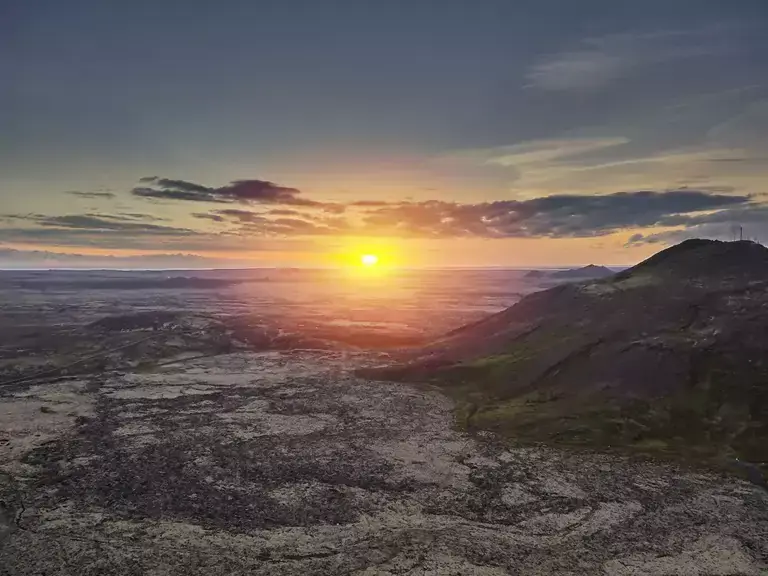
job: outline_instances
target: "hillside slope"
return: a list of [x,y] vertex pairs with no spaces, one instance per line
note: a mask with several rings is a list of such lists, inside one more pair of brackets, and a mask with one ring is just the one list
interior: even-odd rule
[[594,445],[631,447],[639,450],[728,455],[759,463],[768,462],[768,249],[754,243],[693,240],[669,248],[638,265],[606,279],[560,286],[530,295],[503,312],[452,332],[421,350],[406,364],[376,371],[375,377],[434,382],[458,400],[461,423],[469,428],[492,430],[522,439]]

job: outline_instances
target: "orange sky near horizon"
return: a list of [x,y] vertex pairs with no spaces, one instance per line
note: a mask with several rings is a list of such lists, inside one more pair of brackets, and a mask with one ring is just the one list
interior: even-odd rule
[[579,266],[589,264],[623,266],[633,265],[659,251],[665,246],[653,244],[625,247],[626,242],[632,232],[594,238],[530,239],[488,239],[466,238],[448,239],[362,238],[348,237],[311,239],[314,250],[247,250],[231,251],[215,250],[177,251],[160,246],[155,250],[85,247],[38,244],[11,244],[6,246],[20,250],[35,250],[60,254],[79,255],[96,258],[156,256],[176,253],[203,257],[210,260],[213,267],[351,267],[359,266],[362,254],[375,254],[379,259],[377,266],[386,268],[499,267],[520,268],[546,266]]

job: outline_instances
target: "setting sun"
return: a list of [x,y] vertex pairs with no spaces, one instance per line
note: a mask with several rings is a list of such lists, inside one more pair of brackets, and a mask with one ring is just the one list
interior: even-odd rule
[[379,259],[377,255],[371,254],[366,254],[361,257],[361,263],[365,266],[374,266],[378,263]]

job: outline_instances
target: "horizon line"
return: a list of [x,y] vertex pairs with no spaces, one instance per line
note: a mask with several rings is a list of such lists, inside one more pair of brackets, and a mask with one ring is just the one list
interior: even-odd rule
[[[270,267],[202,267],[194,268],[186,267],[180,268],[174,267],[152,268],[82,267],[0,267],[0,272],[18,272],[22,271],[37,272],[54,272],[58,271],[81,272],[109,271],[120,272],[155,272],[170,271],[183,272],[266,270],[278,271],[293,270],[343,270],[356,269],[356,267],[338,266],[285,266],[279,267],[274,266]],[[595,264],[576,264],[572,265],[524,266],[503,266],[499,265],[485,266],[410,266],[387,267],[386,270],[402,270],[412,271],[431,270],[483,270],[516,271],[549,270],[562,270],[583,268]],[[634,264],[603,264],[594,266],[601,266],[612,269],[622,269],[633,266]]]

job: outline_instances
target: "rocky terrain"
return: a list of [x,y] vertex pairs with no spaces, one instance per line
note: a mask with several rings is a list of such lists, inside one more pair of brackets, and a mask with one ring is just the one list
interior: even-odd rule
[[1,404],[4,518],[0,564],[5,574],[589,574],[759,574],[768,557],[768,496],[753,485],[731,478],[612,456],[570,453],[541,448],[513,448],[489,438],[474,438],[454,429],[451,402],[435,390],[367,381],[351,375],[349,366],[380,362],[381,358],[326,352],[245,352],[168,363],[151,371],[88,376],[4,390]]
[[768,460],[768,249],[754,243],[691,240],[661,252],[645,262],[606,279],[563,285],[527,296],[507,310],[454,331],[416,352],[410,364],[367,373],[372,376],[437,383],[459,403],[459,417],[465,428],[491,430],[519,439],[614,448],[621,447],[643,452],[673,454],[699,460],[712,458],[726,461],[737,457],[764,468]]
[[[632,458],[627,455],[515,444],[496,434],[457,429],[455,400],[438,386],[374,381],[363,374],[408,353],[392,345],[410,331],[417,315],[389,313],[390,324],[378,323],[377,307],[346,301],[348,326],[321,320],[315,293],[304,302],[229,293],[163,295],[133,290],[115,296],[97,292],[8,295],[0,310],[8,328],[1,343],[5,373],[0,383],[0,575],[219,574],[493,575],[552,574],[666,575],[675,574],[761,575],[768,566],[768,492],[734,475],[681,463]],[[434,289],[420,312],[434,331],[482,317],[477,308],[463,308]],[[465,287],[467,301],[475,302],[478,291],[503,292],[501,282],[480,286],[476,281]],[[346,327],[370,338],[351,342],[341,335]],[[399,309],[407,310],[411,295],[404,297]]]

